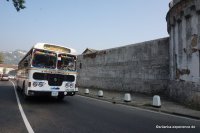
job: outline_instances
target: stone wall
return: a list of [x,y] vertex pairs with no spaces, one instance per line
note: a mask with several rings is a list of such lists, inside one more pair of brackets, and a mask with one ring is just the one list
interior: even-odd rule
[[144,93],[151,94],[156,94],[164,92],[166,88],[169,77],[169,38],[164,38],[156,40],[140,43],[111,49],[103,50],[88,54],[80,55],[78,57],[77,64],[78,72],[77,81],[77,85],[81,87],[97,88],[105,90],[109,90],[124,91]]

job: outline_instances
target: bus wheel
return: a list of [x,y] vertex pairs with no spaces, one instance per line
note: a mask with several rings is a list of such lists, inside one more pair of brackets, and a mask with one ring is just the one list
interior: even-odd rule
[[18,92],[20,92],[20,88],[17,84],[16,88]]
[[23,98],[26,100],[30,99],[28,98],[30,97],[26,95],[25,90],[25,84],[23,84],[22,92],[23,94]]
[[18,82],[16,82],[16,89],[19,93],[20,92],[20,88],[18,84]]

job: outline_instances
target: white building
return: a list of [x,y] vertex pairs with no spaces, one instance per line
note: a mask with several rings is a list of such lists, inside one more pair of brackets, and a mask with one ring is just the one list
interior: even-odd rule
[[4,64],[0,64],[0,74],[7,74],[11,71],[13,70],[17,70],[18,68],[18,66],[16,65]]

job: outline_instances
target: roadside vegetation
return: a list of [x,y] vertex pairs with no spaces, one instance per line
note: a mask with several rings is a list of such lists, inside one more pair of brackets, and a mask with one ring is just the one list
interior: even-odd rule
[[[17,11],[21,11],[19,10],[26,8],[24,4],[25,4],[25,0],[12,0],[14,6]],[[6,0],[9,2],[11,0]]]

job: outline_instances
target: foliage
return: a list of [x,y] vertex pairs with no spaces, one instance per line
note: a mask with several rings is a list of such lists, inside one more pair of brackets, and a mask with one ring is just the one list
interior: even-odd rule
[[[21,11],[20,10],[25,8],[25,4],[24,6],[25,2],[25,0],[12,0],[13,2],[13,4],[17,11]],[[8,1],[10,0],[6,0]]]
[[4,54],[0,53],[0,64],[4,63],[3,62],[3,55]]
[[3,70],[3,74],[6,74],[6,68],[4,66]]

